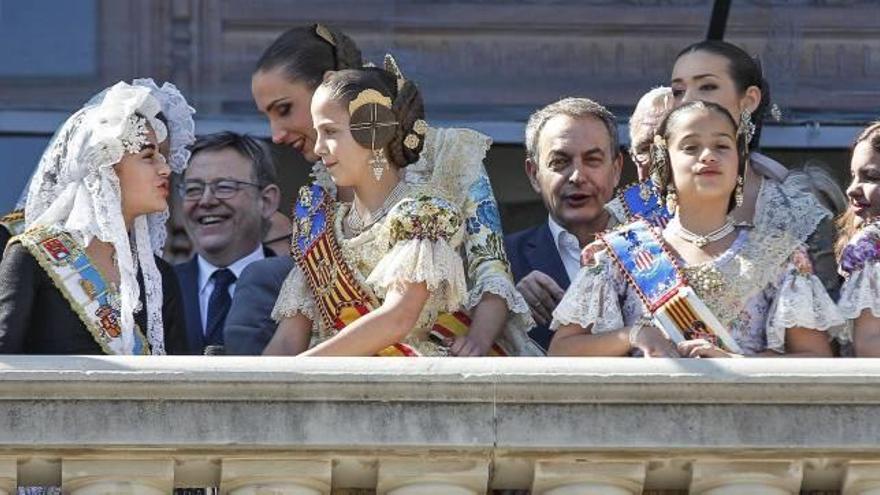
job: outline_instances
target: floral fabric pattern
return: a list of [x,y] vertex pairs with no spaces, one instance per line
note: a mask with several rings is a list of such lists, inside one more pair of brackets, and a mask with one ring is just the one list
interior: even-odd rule
[[443,198],[422,195],[412,199],[406,199],[401,202],[389,212],[390,232],[391,243],[414,239],[436,241],[442,239],[448,241],[461,229],[461,216],[459,210],[451,203]]
[[843,343],[852,341],[852,323],[866,308],[874,317],[880,317],[880,224],[873,223],[866,226],[852,238],[841,254],[839,272],[846,277],[841,287],[838,307],[844,318],[848,319],[847,330],[837,338]]
[[841,253],[840,265],[839,270],[842,276],[849,277],[855,272],[863,269],[868,262],[875,262],[880,261],[880,224],[873,223],[860,230],[850,241]]
[[[730,248],[712,261],[682,268],[691,286],[697,294],[727,328],[746,354],[755,354],[770,349],[783,354],[786,329],[797,326],[839,332],[843,321],[830,298],[813,272],[809,258],[802,244],[784,233],[767,234],[754,229],[742,230]],[[586,329],[592,324],[592,332],[611,331],[633,323],[648,311],[629,285],[600,242],[587,246],[582,257],[583,267],[554,313],[553,330],[564,324],[576,323]]]

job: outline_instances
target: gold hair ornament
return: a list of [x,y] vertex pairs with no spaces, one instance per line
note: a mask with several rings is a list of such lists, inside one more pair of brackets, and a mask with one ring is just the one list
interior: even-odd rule
[[378,131],[383,128],[398,126],[398,122],[390,118],[384,120],[380,118],[379,106],[383,109],[386,115],[391,114],[392,102],[390,98],[373,89],[365,89],[359,93],[355,99],[349,104],[349,112],[352,116],[361,109],[369,105],[369,112],[364,121],[351,124],[349,128],[352,131],[370,131],[370,148],[374,156],[369,162],[376,180],[379,181],[388,167],[388,162],[385,156],[383,145],[377,146],[376,141]]
[[325,26],[319,23],[315,25],[315,34],[331,45],[331,46],[336,47],[336,42],[334,37],[331,31]]
[[390,109],[392,108],[392,101],[390,97],[386,96],[374,89],[365,89],[358,94],[356,98],[349,103],[349,113],[352,114],[361,107],[368,104],[375,104]]
[[403,87],[406,82],[406,79],[400,70],[399,66],[394,58],[391,54],[386,54],[384,58],[384,69],[394,75],[396,79],[397,85],[397,90],[400,91]]

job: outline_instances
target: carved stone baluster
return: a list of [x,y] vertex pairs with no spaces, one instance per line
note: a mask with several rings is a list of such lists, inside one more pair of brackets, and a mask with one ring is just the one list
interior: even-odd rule
[[646,462],[589,462],[567,461],[540,461],[536,463],[532,493],[538,495],[572,495],[588,493],[598,495],[633,495],[642,493],[646,471]]
[[0,459],[0,495],[12,495],[16,493],[17,479],[17,463],[16,459]]
[[880,495],[880,462],[872,462],[850,461],[847,466],[842,489],[842,495]]
[[227,459],[222,461],[221,486],[222,492],[231,495],[255,495],[259,494],[284,495],[326,495],[330,494],[332,465],[330,460],[263,459]]
[[803,467],[800,461],[716,461],[697,461],[693,463],[690,493],[697,495],[743,495],[759,493],[767,495],[787,495],[799,493],[803,475]]
[[377,493],[389,495],[427,495],[441,493],[449,495],[477,495],[486,493],[489,474],[489,464],[487,459],[462,460],[426,459],[421,458],[412,460],[402,459],[384,459],[380,461],[377,488]]
[[62,482],[64,492],[73,495],[166,495],[172,491],[174,479],[174,468],[172,460],[131,459],[121,460],[78,460],[62,460]]

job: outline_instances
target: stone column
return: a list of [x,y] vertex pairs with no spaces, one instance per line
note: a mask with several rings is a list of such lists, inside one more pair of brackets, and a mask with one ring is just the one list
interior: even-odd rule
[[0,459],[0,495],[14,495],[17,491],[17,460],[13,458],[14,459]]
[[330,495],[332,466],[331,460],[261,459],[226,459],[222,461],[221,488],[223,492],[232,495]]
[[690,493],[697,495],[749,495],[757,493],[768,495],[787,495],[799,493],[803,475],[803,467],[800,461],[759,461],[755,460],[741,461],[734,460],[726,461],[698,461],[693,462]]
[[440,458],[434,460],[421,458],[412,460],[404,459],[384,459],[380,461],[378,474],[377,495],[431,495],[441,493],[445,495],[479,495],[487,492],[489,473],[489,463],[487,459],[451,460]]
[[842,490],[842,495],[880,495],[880,462],[860,461],[850,461],[847,465]]
[[633,495],[642,493],[646,472],[646,462],[622,462],[538,461],[535,466],[532,493],[536,495],[576,495],[581,494],[602,495]]
[[173,490],[174,476],[173,460],[137,459],[115,460],[93,459],[62,460],[62,484],[64,492],[74,495],[166,495]]

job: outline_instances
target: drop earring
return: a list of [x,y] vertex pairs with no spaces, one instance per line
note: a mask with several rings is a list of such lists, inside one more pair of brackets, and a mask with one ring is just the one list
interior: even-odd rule
[[385,156],[383,148],[377,150],[373,150],[373,158],[369,161],[374,177],[377,182],[380,181],[385,171],[388,167],[388,162]]

